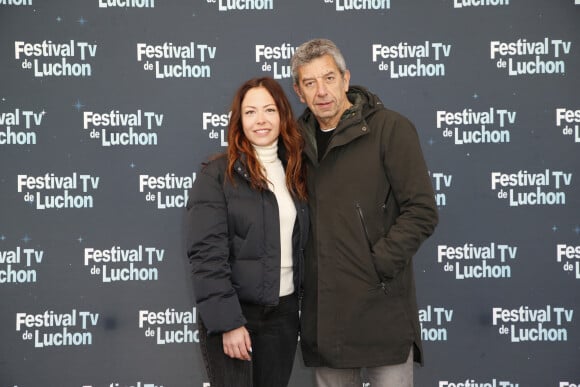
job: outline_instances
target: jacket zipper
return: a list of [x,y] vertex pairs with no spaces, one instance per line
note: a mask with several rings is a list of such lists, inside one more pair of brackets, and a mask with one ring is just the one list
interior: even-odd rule
[[384,293],[387,294],[388,290],[387,284],[380,277],[376,264],[374,257],[372,255],[373,252],[372,245],[369,234],[368,229],[365,222],[361,206],[360,206],[359,202],[355,202],[355,206],[360,220],[371,255],[371,260],[376,274],[379,282],[378,287],[381,288]]
[[369,235],[364,218],[361,206],[360,206],[359,202],[355,202],[355,206],[363,229],[368,246],[370,251],[372,252],[372,246]]

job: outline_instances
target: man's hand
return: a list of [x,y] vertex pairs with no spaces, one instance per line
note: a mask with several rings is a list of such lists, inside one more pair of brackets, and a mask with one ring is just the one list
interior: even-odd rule
[[223,348],[226,355],[233,358],[250,361],[251,359],[251,341],[249,333],[245,327],[241,325],[241,327],[229,331],[222,334]]

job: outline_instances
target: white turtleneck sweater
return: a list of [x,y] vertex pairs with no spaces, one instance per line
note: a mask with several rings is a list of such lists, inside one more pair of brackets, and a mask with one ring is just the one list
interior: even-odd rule
[[285,178],[285,172],[282,163],[277,154],[278,148],[277,141],[269,146],[254,146],[257,157],[264,169],[269,188],[275,195],[279,209],[280,229],[281,266],[280,285],[280,297],[294,293],[293,272],[292,245],[292,235],[296,217],[296,209],[292,198],[287,188]]

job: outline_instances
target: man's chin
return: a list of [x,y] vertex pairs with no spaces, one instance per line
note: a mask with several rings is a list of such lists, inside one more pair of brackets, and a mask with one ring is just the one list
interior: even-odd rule
[[322,109],[318,108],[320,109],[313,110],[314,114],[318,117],[323,118],[329,118],[333,116],[333,112],[329,109]]

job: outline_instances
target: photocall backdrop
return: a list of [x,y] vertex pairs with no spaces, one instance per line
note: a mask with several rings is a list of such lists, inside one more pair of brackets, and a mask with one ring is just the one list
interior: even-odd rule
[[[381,97],[385,105],[406,115],[416,124],[431,176],[441,219],[435,234],[421,248],[414,260],[426,365],[415,372],[416,386],[459,387],[571,387],[580,385],[580,181],[580,0],[571,0],[91,0],[0,0],[0,387],[72,387],[209,387],[200,355],[189,265],[185,255],[184,206],[203,159],[224,149],[230,101],[236,88],[249,77],[268,75],[278,80],[287,92],[297,115],[304,109],[292,91],[289,60],[296,47],[312,37],[330,37],[343,50],[354,84],[364,85]],[[312,386],[311,374],[298,352],[290,386]]]

